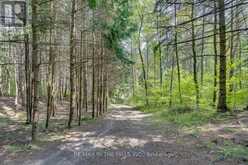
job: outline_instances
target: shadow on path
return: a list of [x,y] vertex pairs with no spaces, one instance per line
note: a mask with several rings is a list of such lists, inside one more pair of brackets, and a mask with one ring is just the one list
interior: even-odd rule
[[[5,161],[5,165],[208,165],[213,164],[214,157],[209,152],[207,149],[200,149],[193,145],[192,141],[180,141],[177,136],[177,132],[171,128],[165,131],[160,128],[155,127],[149,118],[149,114],[145,114],[127,106],[117,106],[102,119],[88,127],[79,127],[71,130],[63,139],[59,144],[50,145],[42,151],[36,152],[25,158],[13,161]],[[219,162],[218,164],[233,164],[233,162]]]

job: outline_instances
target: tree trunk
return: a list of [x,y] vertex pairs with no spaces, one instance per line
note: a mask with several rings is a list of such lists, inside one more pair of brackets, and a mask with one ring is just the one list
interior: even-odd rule
[[30,71],[30,65],[29,48],[29,37],[27,33],[26,32],[24,37],[25,39],[25,87],[26,91],[25,96],[25,100],[26,104],[25,102],[26,114],[26,123],[29,124],[31,123],[32,115],[32,107],[31,96],[32,96],[31,92],[31,88]]
[[[135,80],[136,82],[135,77],[135,65],[132,65],[132,95],[134,98],[135,94]],[[132,60],[134,60],[133,47],[133,41],[131,38],[131,56]]]
[[[238,69],[239,75],[239,81],[238,85],[241,90],[242,88],[242,44],[241,35],[239,31],[237,33],[238,49],[238,58],[237,56],[239,63],[239,71]],[[239,21],[240,10],[239,6],[236,6],[236,24],[235,22],[236,26],[236,29],[239,29],[240,27],[240,19]],[[239,2],[239,0],[236,0],[236,4],[240,3]]]
[[227,112],[228,110],[226,100],[226,34],[225,15],[225,4],[224,0],[218,0],[219,12],[219,21],[220,45],[220,58],[219,77],[219,90],[218,107],[218,111],[221,112]]
[[[195,28],[194,21],[191,21],[192,28],[191,26],[192,32],[192,45],[193,61],[193,69],[195,89],[196,95],[196,108],[198,111],[199,107],[199,87],[198,83],[197,68],[197,56],[195,48]],[[191,14],[191,19],[195,18],[194,17],[194,3],[192,3]]]
[[103,79],[104,81],[103,76],[103,67],[104,63],[103,65],[104,51],[104,46],[103,39],[101,39],[101,47],[100,62],[100,86],[99,101],[100,99],[99,105],[100,103],[99,107],[100,111],[100,115],[104,114],[103,113],[103,99],[104,101],[103,94]]
[[[96,115],[98,118],[100,110],[100,105],[99,107],[100,103],[100,96],[99,98],[100,94],[100,57],[101,51],[100,54],[98,50],[97,57],[97,66],[96,70],[97,68],[97,73],[96,78],[97,76],[96,87],[96,101],[97,105],[95,106],[97,106],[96,111],[97,109]],[[99,40],[101,40],[99,36],[98,39]]]
[[[232,83],[233,79],[232,81],[234,74],[234,53],[235,55],[234,50],[234,31],[233,33],[234,27],[234,10],[235,9],[231,8],[231,23],[230,27],[231,26],[230,47],[230,64],[229,79],[229,89],[230,95],[233,91],[233,81]],[[233,1],[232,4],[231,2],[232,6],[234,5]]]
[[53,40],[53,33],[52,24],[54,21],[54,3],[52,0],[50,3],[50,14],[51,20],[52,20],[50,24],[49,31],[49,57],[48,72],[48,76],[47,93],[47,110],[46,123],[45,127],[48,128],[49,124],[49,120],[53,109],[54,99],[54,94],[53,96],[54,90],[54,79],[55,61],[55,56],[52,44]]
[[218,32],[217,27],[218,20],[217,19],[217,8],[216,4],[217,5],[215,1],[214,4],[214,12],[215,10],[214,19],[214,37],[213,35],[214,39],[213,37],[214,41],[213,39],[214,55],[214,84],[213,99],[213,103],[214,107],[216,105],[217,93],[217,73],[218,57],[217,42],[217,36]]
[[19,52],[21,48],[20,46],[16,44],[15,51],[15,60],[16,58],[15,63],[16,63],[15,66],[15,74],[16,90],[16,96],[15,101],[16,109],[19,110],[23,103],[22,98],[23,94],[22,89],[23,84],[22,83],[22,63],[21,65],[22,61],[22,52]]
[[[204,51],[205,47],[204,40],[205,26],[205,17],[203,17],[202,20],[202,39],[201,43],[202,41],[201,52],[201,86],[203,86],[204,80]],[[205,14],[205,7],[203,10],[203,14]]]
[[177,69],[178,85],[179,95],[180,103],[181,105],[183,101],[182,101],[181,86],[181,75],[180,66],[179,59],[178,50],[177,39],[178,41],[177,37],[178,33],[177,32],[177,12],[176,3],[174,6],[174,10],[175,14],[174,17],[175,21],[174,19],[175,25],[175,36],[174,40],[175,44],[175,49],[176,59]]
[[74,58],[74,51],[75,45],[74,40],[75,16],[75,0],[72,0],[71,6],[72,5],[71,11],[71,15],[70,32],[70,104],[68,126],[68,128],[71,128],[72,118],[73,120],[74,107],[73,103],[74,89]]
[[172,59],[171,71],[170,86],[170,94],[169,107],[172,107],[172,103],[173,89],[173,84],[174,76],[174,72],[175,58],[173,54]]
[[143,77],[144,82],[145,86],[145,97],[146,105],[149,105],[148,96],[148,86],[146,76],[145,64],[144,61],[141,48],[141,31],[143,27],[144,16],[142,15],[140,15],[140,22],[141,20],[139,31],[139,44],[138,49],[141,62],[142,65]]
[[38,42],[37,44],[38,38],[37,19],[37,14],[38,16],[37,9],[38,4],[37,0],[33,0],[31,1],[32,13],[32,102],[33,100],[32,109],[32,141],[34,141],[36,140],[37,130],[37,122],[36,114],[38,111],[38,91],[39,73],[38,54]]
[[148,81],[149,77],[149,43],[150,42],[146,41],[146,45],[147,43],[146,48],[146,78]]
[[93,43],[92,47],[93,45],[92,56],[92,117],[94,120],[95,116],[95,35],[93,31],[92,34],[93,39]]
[[163,78],[162,62],[162,52],[161,48],[160,41],[159,41],[161,37],[161,33],[159,31],[159,18],[158,20],[159,16],[157,16],[157,30],[158,40],[159,48],[158,46],[159,60],[159,78],[160,84],[161,96],[163,92],[162,93]]
[[87,67],[88,59],[87,59],[88,57],[87,52],[88,54],[87,49],[87,44],[86,46],[87,40],[87,33],[86,35],[86,39],[85,39],[86,41],[84,45],[84,50],[83,57],[84,61],[83,66],[83,103],[86,113],[88,110],[88,90],[87,75]]
[[79,127],[81,124],[82,108],[82,78],[83,66],[84,68],[83,63],[84,63],[83,58],[83,49],[82,51],[83,47],[82,48],[83,44],[83,32],[80,32],[80,64],[79,79],[79,101],[78,105],[79,103],[79,107],[78,122]]

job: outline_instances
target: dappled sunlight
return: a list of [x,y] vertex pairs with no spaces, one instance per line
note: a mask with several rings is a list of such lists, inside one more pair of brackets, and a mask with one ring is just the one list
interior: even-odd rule
[[94,139],[89,141],[91,144],[95,144],[95,147],[100,148],[110,148],[108,147],[115,148],[115,147],[117,148],[121,146],[130,147],[141,147],[148,143],[148,140],[133,138],[127,137],[119,138],[121,137],[111,136],[104,136],[106,137]]
[[[102,131],[86,131],[82,132],[78,131],[70,131],[65,137],[62,141],[66,143],[58,147],[62,150],[78,151],[87,150],[85,151],[96,149],[118,149],[121,147],[130,148],[143,147],[148,144],[158,142],[167,144],[171,144],[175,143],[175,138],[165,137],[160,134],[149,134],[145,129],[144,119],[150,116],[141,112],[130,109],[125,109],[129,106],[117,106],[120,107],[126,107],[123,109],[116,109],[111,112],[104,120],[105,122],[100,129]],[[126,136],[125,132],[129,132],[129,136]],[[129,124],[132,124],[132,128],[129,127]],[[131,131],[134,128],[136,132]],[[120,123],[123,127],[118,126]]]
[[219,125],[213,124],[209,124],[206,126],[199,127],[199,129],[203,132],[217,132],[221,134],[222,133],[238,132],[241,131],[247,131],[247,130],[246,126],[243,125],[237,122],[238,123],[234,123],[220,124]]
[[216,124],[210,123],[206,124],[192,129],[184,130],[185,135],[192,135],[196,138],[200,140],[204,143],[213,143],[219,146],[223,145],[227,143],[229,144],[242,145],[247,145],[248,131],[248,123],[246,119],[247,117],[247,112],[243,112],[238,115],[234,118],[228,120],[224,122],[214,123]]
[[242,165],[248,163],[248,21],[248,0],[55,0],[0,0],[0,142],[0,165],[194,165]]
[[2,108],[10,115],[14,115],[14,112],[10,110],[14,110],[12,108],[4,105]]
[[214,132],[221,131],[226,128],[229,128],[234,130],[237,129],[241,129],[243,128],[239,125],[225,124],[218,125],[212,124],[208,124],[207,126],[199,127],[199,130],[200,128],[202,132]]
[[[16,110],[14,102],[11,102],[15,100],[8,98],[1,98],[0,103],[0,117],[6,118],[12,120],[13,120],[17,122],[23,121],[24,120],[25,112],[20,110]],[[8,100],[9,99],[11,100]]]
[[144,120],[146,118],[151,116],[151,114],[145,114],[141,112],[137,111],[128,110],[122,111],[121,110],[117,112],[115,111],[108,116],[107,119],[118,120],[124,120],[139,121]]
[[96,133],[92,132],[84,132],[73,131],[69,132],[66,136],[65,134],[65,139],[71,141],[69,140],[73,140],[70,138],[75,137],[81,137],[92,136]]
[[113,149],[117,149],[120,147],[125,147],[129,148],[138,147],[142,147],[149,142],[152,142],[147,139],[146,140],[142,139],[127,137],[109,136],[105,136],[103,137],[78,137],[70,138],[70,141],[60,147],[60,149],[65,150],[69,149],[70,150],[78,150],[86,148],[87,150],[91,148],[91,149],[95,148],[104,149],[112,148]]
[[150,140],[153,142],[162,142],[170,144],[176,143],[176,139],[174,136],[173,138],[169,137],[165,137],[161,135],[149,135],[147,136],[152,139]]
[[51,134],[53,135],[49,134],[47,135],[50,137],[46,137],[44,140],[42,137],[41,141],[48,142],[52,142],[60,140],[63,141],[64,137],[65,138],[63,134]]
[[[167,126],[151,127],[152,121],[147,114],[131,109],[122,108],[112,110],[108,115],[101,120],[95,121],[98,123],[93,123],[91,126],[86,124],[67,131],[60,134],[53,132],[41,137],[43,142],[49,142],[54,145],[49,146],[40,150],[39,154],[33,156],[32,160],[25,160],[25,165],[41,165],[48,164],[52,162],[56,165],[65,164],[77,164],[74,162],[83,162],[86,160],[91,160],[104,158],[104,154],[110,154],[109,160],[117,160],[121,159],[130,160],[135,159],[135,154],[143,154],[142,159],[147,160],[159,158],[163,158],[158,154],[162,154],[164,158],[172,159],[173,158],[178,158],[178,156],[190,158],[201,159],[198,153],[193,155],[194,151],[190,150],[198,143],[193,140],[188,140],[186,145],[184,136],[179,137],[175,133],[174,127],[167,128]],[[201,128],[207,132],[208,131],[216,131],[229,125],[227,124],[222,127],[217,129],[213,123]],[[111,154],[116,155],[111,158]],[[237,128],[236,124],[233,128]]]
[[131,106],[119,104],[111,104],[111,108],[116,109],[133,109],[133,107]]

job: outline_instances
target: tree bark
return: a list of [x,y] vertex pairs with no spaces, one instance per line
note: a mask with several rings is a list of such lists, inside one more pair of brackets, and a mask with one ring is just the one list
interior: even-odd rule
[[[199,107],[199,87],[198,83],[197,68],[197,56],[195,48],[195,28],[194,21],[191,22],[192,28],[191,26],[192,32],[192,45],[193,61],[193,67],[194,81],[196,96],[196,108],[198,111]],[[194,2],[192,3],[191,14],[191,19],[195,18],[194,17],[194,12],[195,8],[194,6]]]
[[140,21],[139,36],[139,44],[138,49],[141,62],[142,65],[143,77],[144,82],[145,86],[145,99],[146,105],[149,105],[148,96],[148,86],[146,76],[145,64],[144,61],[141,48],[141,31],[143,27],[144,16],[142,15],[140,15]]
[[169,107],[172,107],[172,103],[173,89],[173,84],[174,76],[174,72],[175,58],[173,54],[172,59],[171,71],[170,86],[170,94]]
[[32,120],[32,141],[36,141],[37,129],[37,122],[36,114],[38,111],[38,93],[39,73],[38,54],[38,45],[37,41],[38,41],[37,16],[38,16],[37,9],[38,4],[37,0],[33,0],[31,1],[32,13],[32,76],[31,74],[32,80]]
[[218,0],[219,14],[219,30],[220,36],[219,34],[220,40],[220,58],[219,77],[219,90],[218,107],[218,111],[221,112],[227,112],[228,110],[226,100],[226,35],[225,14],[225,4],[224,0]]
[[73,102],[74,90],[74,59],[75,59],[74,55],[75,43],[74,39],[75,21],[75,0],[72,0],[71,7],[71,15],[70,32],[70,104],[68,126],[68,128],[71,128],[72,118],[73,120],[74,108]]
[[[87,60],[88,57],[87,52],[88,54],[87,50],[87,46],[88,45],[84,44],[84,50],[83,57],[86,62],[83,63],[83,103],[86,113],[88,110],[88,90],[87,75],[87,70],[88,70],[87,66],[88,60],[87,62],[88,58]],[[85,41],[86,40],[85,44],[86,42],[87,44],[87,33],[85,39],[86,37]]]
[[19,110],[23,103],[23,99],[22,101],[23,95],[22,89],[23,83],[22,85],[23,80],[22,75],[22,64],[21,66],[22,60],[22,51],[20,54],[19,52],[21,48],[20,46],[16,44],[15,47],[15,60],[16,58],[15,63],[16,63],[15,68],[15,74],[16,90],[16,96],[15,101],[16,109]]
[[94,120],[95,116],[95,43],[94,45],[95,41],[95,35],[93,31],[92,33],[93,40],[93,44],[92,47],[93,45],[92,56],[92,117]]
[[83,47],[82,48],[83,44],[83,33],[81,30],[80,35],[80,64],[79,79],[79,104],[78,102],[79,106],[79,110],[78,119],[78,123],[79,127],[81,125],[82,109],[82,77],[83,67],[84,67],[82,63],[83,63],[83,49],[82,51]]
[[[232,93],[233,91],[234,85],[232,81],[234,74],[234,59],[235,55],[234,50],[234,31],[233,33],[234,27],[234,10],[235,9],[231,8],[231,23],[230,27],[231,26],[230,47],[230,64],[229,79],[229,92]],[[233,1],[232,4],[231,2],[232,6],[234,5]]]
[[54,81],[55,63],[55,56],[52,44],[53,40],[53,31],[52,24],[54,21],[54,5],[52,0],[50,3],[50,13],[51,21],[50,25],[49,30],[49,57],[48,72],[48,76],[47,93],[47,110],[46,123],[45,127],[48,128],[49,124],[49,120],[54,106],[53,107],[54,103]]
[[216,7],[217,3],[215,1],[214,4],[214,12],[215,10],[214,19],[214,34],[213,39],[214,55],[214,83],[213,98],[213,103],[214,107],[216,105],[217,93],[217,73],[218,57],[217,42],[217,36],[218,32],[217,27],[218,20],[217,19],[217,5]]
[[179,95],[180,103],[181,105],[183,101],[182,101],[181,86],[181,76],[180,65],[179,61],[178,48],[177,42],[178,38],[177,27],[177,12],[176,3],[174,6],[174,12],[175,16],[174,14],[175,31],[175,39],[174,37],[175,47],[176,61],[177,69],[178,85]]
[[[204,51],[205,47],[204,38],[202,39],[201,54],[201,86],[203,86],[204,80]],[[204,36],[205,30],[205,17],[203,17],[202,20],[202,38]],[[205,9],[204,7],[203,12],[205,15]]]

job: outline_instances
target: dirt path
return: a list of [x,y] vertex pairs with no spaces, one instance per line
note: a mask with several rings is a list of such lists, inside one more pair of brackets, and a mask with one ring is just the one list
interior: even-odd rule
[[201,149],[194,144],[195,141],[179,138],[178,132],[169,126],[155,127],[149,119],[149,115],[140,112],[130,107],[124,106],[120,106],[113,109],[107,116],[88,127],[82,127],[71,130],[62,141],[58,144],[49,145],[47,148],[41,151],[35,152],[25,158],[13,161],[5,161],[5,165],[191,165],[232,164],[232,162],[219,162],[213,163],[215,157],[209,153],[212,153],[206,149]]

